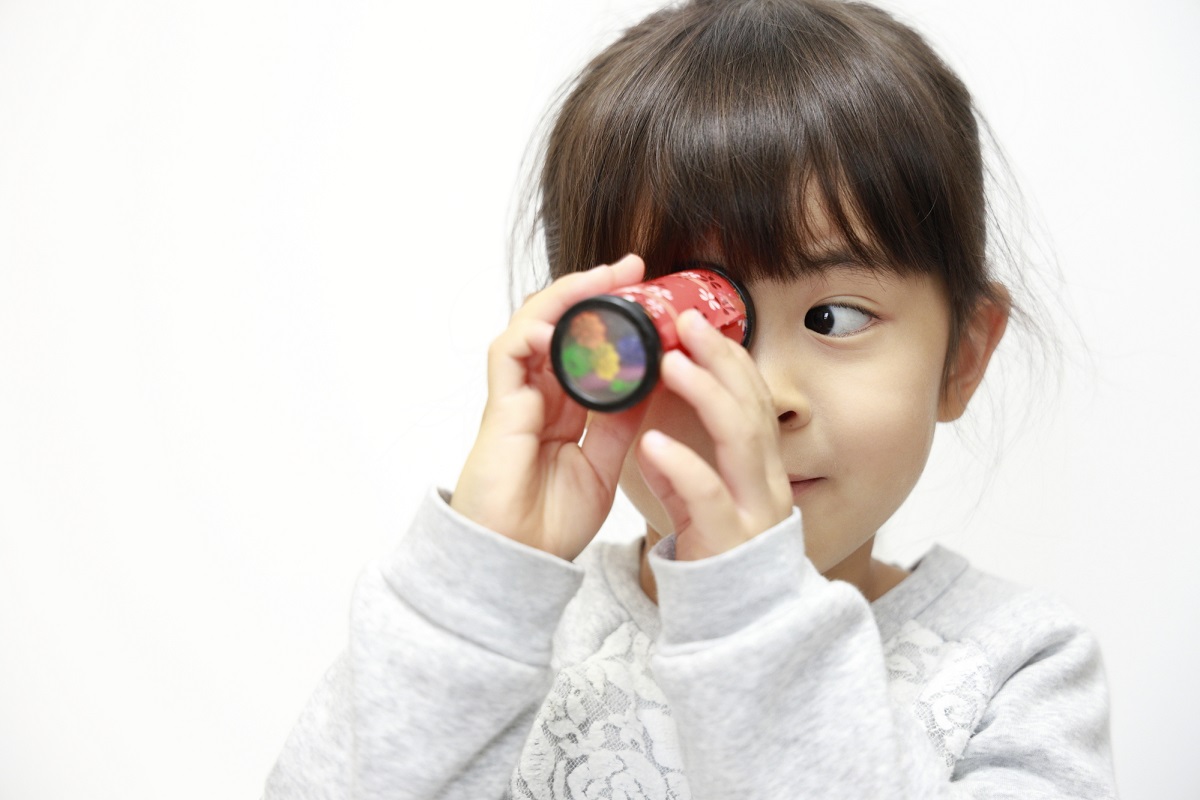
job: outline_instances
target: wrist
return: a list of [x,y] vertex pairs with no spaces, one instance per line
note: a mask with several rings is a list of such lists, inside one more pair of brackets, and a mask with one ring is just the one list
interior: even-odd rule
[[435,492],[419,509],[413,524],[385,568],[391,587],[431,622],[512,658],[532,663],[548,660],[552,635],[561,613],[582,582],[582,568],[508,539],[478,525],[451,509],[448,492]]
[[663,640],[674,644],[720,638],[772,613],[776,608],[798,596],[805,581],[820,578],[806,557],[798,512],[782,522],[750,540],[725,552],[695,561],[677,560],[676,537],[667,537],[651,549],[647,560],[653,572],[663,623]]

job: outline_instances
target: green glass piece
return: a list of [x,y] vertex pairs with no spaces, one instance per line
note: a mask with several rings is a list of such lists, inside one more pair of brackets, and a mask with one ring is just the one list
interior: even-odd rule
[[590,349],[577,344],[572,344],[563,349],[561,358],[563,366],[569,376],[577,379],[584,377],[592,370],[593,362],[593,356]]

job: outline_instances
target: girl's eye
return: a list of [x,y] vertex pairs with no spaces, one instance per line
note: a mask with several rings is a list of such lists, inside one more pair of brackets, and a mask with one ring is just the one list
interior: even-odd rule
[[854,306],[833,304],[815,306],[807,312],[804,320],[806,328],[824,336],[838,337],[845,336],[858,332],[870,324],[874,318],[871,314]]

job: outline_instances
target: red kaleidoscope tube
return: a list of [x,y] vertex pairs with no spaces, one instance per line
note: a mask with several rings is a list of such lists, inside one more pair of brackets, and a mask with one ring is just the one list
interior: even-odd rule
[[675,319],[687,309],[697,310],[724,335],[748,347],[753,333],[754,311],[748,292],[731,278],[709,266],[685,269],[607,294],[590,297],[569,308],[557,324],[551,342],[551,361],[555,374],[568,395],[586,408],[607,413],[633,407],[651,391],[659,377],[659,361],[666,351],[680,348]]

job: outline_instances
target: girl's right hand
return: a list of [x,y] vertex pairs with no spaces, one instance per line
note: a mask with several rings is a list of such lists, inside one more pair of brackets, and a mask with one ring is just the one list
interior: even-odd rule
[[607,293],[642,280],[645,265],[639,257],[630,254],[612,265],[564,276],[526,300],[502,334],[491,343],[488,356],[488,397],[480,429],[451,499],[451,507],[478,524],[517,541],[572,561],[592,540],[612,508],[622,465],[647,408],[645,402],[621,413],[592,415],[565,394],[553,373],[548,355],[555,322],[575,303],[590,296]]

